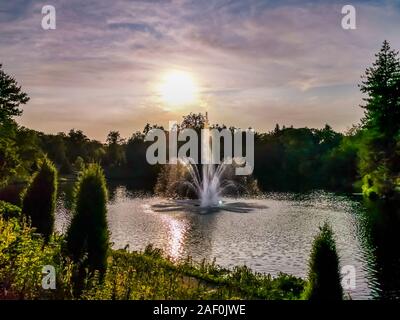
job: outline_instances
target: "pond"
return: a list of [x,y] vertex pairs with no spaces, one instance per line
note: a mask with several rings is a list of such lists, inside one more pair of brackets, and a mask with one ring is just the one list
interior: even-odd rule
[[[319,227],[327,220],[334,229],[341,266],[350,265],[356,268],[356,289],[345,291],[354,299],[400,299],[400,252],[397,248],[400,238],[397,231],[400,227],[398,216],[368,207],[359,199],[353,196],[339,195],[322,191],[315,191],[307,193],[270,193],[256,199],[224,198],[221,207],[213,212],[203,214],[192,201],[177,201],[160,198],[131,190],[127,184],[113,184],[109,187],[108,220],[114,249],[128,246],[129,250],[143,250],[149,243],[160,248],[173,259],[181,259],[190,256],[197,261],[205,259],[226,267],[246,265],[256,271],[274,275],[283,272],[306,278],[311,245]],[[70,184],[64,184],[58,200],[57,229],[64,233],[70,219]]]

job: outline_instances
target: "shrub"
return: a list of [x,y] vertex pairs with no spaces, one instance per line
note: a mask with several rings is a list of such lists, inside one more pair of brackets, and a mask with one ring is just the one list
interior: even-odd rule
[[82,157],[78,156],[75,161],[74,163],[74,167],[78,172],[83,170],[85,167],[85,163]]
[[41,233],[48,242],[50,236],[53,232],[55,218],[54,213],[56,204],[57,184],[57,171],[50,159],[44,158],[39,165],[39,169],[33,176],[27,188],[22,195],[22,212],[30,217],[32,226],[36,228],[37,232]]
[[83,267],[88,267],[90,271],[98,270],[101,274],[106,270],[107,264],[107,253],[109,246],[109,235],[106,216],[107,212],[107,192],[105,179],[103,171],[99,165],[95,164],[91,164],[85,169],[81,173],[75,187],[74,194],[74,215],[70,226],[67,233],[67,250],[75,262],[83,262]]
[[[22,219],[11,218],[6,220],[0,217],[0,300],[5,299],[66,299],[71,298],[71,264],[61,256],[61,239],[56,237],[52,238],[46,245],[42,236],[35,234],[33,229]],[[42,281],[43,277],[42,270],[45,265],[51,265],[55,267],[56,271],[56,290],[46,290],[42,288]]]
[[304,298],[311,300],[341,300],[343,297],[343,291],[341,285],[341,279],[339,269],[339,260],[333,235],[333,231],[329,225],[326,222],[320,230],[320,233],[316,236],[314,240],[309,263],[309,269],[308,284],[304,293]]
[[14,218],[19,218],[21,214],[21,208],[18,207],[14,205],[4,201],[0,201],[0,217],[7,218],[5,219]]

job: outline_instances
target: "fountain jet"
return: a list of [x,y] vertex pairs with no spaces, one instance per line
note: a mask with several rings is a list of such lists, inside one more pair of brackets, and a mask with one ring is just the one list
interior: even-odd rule
[[200,174],[197,166],[191,158],[179,159],[187,168],[191,178],[191,181],[184,181],[184,184],[188,185],[196,194],[200,202],[200,207],[207,208],[220,206],[222,204],[221,197],[223,191],[228,187],[234,186],[233,181],[222,178],[228,165],[229,161],[225,161],[218,165],[212,164],[212,159],[211,144],[208,118],[208,114],[206,111],[206,120],[203,132],[202,141],[202,173]]

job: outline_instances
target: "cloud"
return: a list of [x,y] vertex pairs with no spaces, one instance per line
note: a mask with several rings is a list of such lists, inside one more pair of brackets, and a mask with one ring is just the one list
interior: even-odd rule
[[20,123],[43,130],[68,129],[74,122],[89,130],[88,134],[102,140],[111,123],[126,133],[142,128],[144,122],[168,122],[166,116],[181,116],[162,107],[154,96],[154,85],[165,70],[181,69],[194,73],[201,86],[203,99],[201,109],[209,108],[216,121],[267,130],[277,122],[298,125],[322,125],[328,122],[343,130],[363,114],[358,105],[361,98],[356,85],[362,72],[372,61],[383,40],[387,38],[395,48],[400,48],[400,10],[398,1],[353,1],[357,11],[357,30],[345,31],[340,27],[342,2],[308,1],[282,1],[278,2],[255,0],[213,0],[207,1],[179,0],[129,1],[125,0],[107,1],[52,0],[57,12],[57,29],[50,31],[41,30],[41,5],[48,4],[40,1],[17,0],[0,3],[0,57],[6,71],[15,75],[32,98]]

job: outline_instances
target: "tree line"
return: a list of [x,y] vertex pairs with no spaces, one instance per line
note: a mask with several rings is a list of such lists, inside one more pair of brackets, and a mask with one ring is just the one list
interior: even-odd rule
[[[364,104],[365,115],[359,124],[355,125],[345,133],[336,132],[327,124],[323,129],[284,127],[277,124],[273,131],[255,133],[255,161],[254,176],[262,190],[284,191],[317,188],[345,191],[359,190],[369,197],[397,197],[400,191],[400,63],[398,52],[391,49],[388,42],[384,41],[381,49],[376,55],[376,60],[361,78],[360,89],[365,95]],[[99,163],[104,168],[107,178],[137,179],[139,187],[154,187],[161,166],[150,166],[146,160],[146,150],[149,144],[143,140],[146,134],[151,128],[163,128],[157,125],[146,124],[143,130],[135,132],[127,139],[123,139],[118,131],[111,131],[106,138],[106,143],[90,139],[80,130],[71,129],[68,133],[47,134],[22,127],[15,122],[14,118],[22,113],[21,106],[29,101],[29,97],[22,90],[15,79],[5,73],[0,67],[0,185],[4,186],[14,181],[28,177],[36,170],[38,162],[45,155],[52,160],[62,175],[77,172],[90,163]],[[198,130],[204,127],[205,115],[191,113],[183,118],[180,127]],[[226,128],[225,125],[213,124],[213,128]]]

